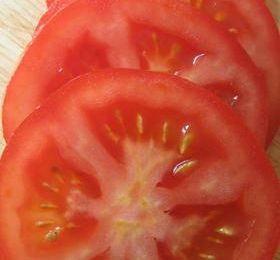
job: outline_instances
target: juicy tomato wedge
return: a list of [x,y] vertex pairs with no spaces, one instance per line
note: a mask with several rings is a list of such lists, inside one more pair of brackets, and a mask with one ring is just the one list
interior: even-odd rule
[[[181,0],[206,13],[212,18],[222,25],[226,30],[236,38],[255,63],[264,73],[268,89],[269,101],[269,125],[267,143],[269,144],[276,132],[279,126],[280,120],[280,73],[279,69],[280,65],[280,39],[278,30],[274,21],[266,6],[264,1],[256,0],[249,1],[229,0]],[[42,26],[48,20],[57,12],[75,0],[57,0],[49,4],[50,9],[41,21]]]
[[4,103],[3,114],[4,134],[7,141],[16,127],[52,92],[58,88],[64,83],[84,73],[95,69],[112,67],[131,68],[165,72],[189,79],[200,85],[210,88],[240,115],[246,124],[261,142],[264,143],[267,127],[266,95],[263,82],[253,64],[238,44],[212,21],[190,6],[174,0],[112,1],[95,0],[97,1],[77,0],[63,8],[40,29],[24,56],[8,87]]
[[20,126],[6,148],[0,164],[0,240],[1,254],[6,259],[120,259],[175,259],[221,259],[256,260],[271,259],[276,248],[279,236],[279,200],[280,194],[279,185],[274,172],[261,148],[233,112],[211,93],[177,77],[159,73],[123,70],[104,70],[85,75],[72,81],[53,95]]

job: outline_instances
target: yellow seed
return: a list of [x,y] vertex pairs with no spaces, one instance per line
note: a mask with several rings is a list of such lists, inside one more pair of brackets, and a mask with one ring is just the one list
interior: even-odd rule
[[223,227],[221,227],[215,230],[216,232],[226,236],[230,236],[234,235],[234,231],[233,228],[225,226]]
[[167,139],[169,131],[169,126],[168,122],[165,121],[162,128],[162,142],[165,143],[167,142]]
[[42,186],[53,192],[58,193],[59,191],[59,189],[58,188],[53,186],[46,182],[44,182],[43,181]]
[[56,209],[59,207],[51,203],[41,203],[40,206],[40,208],[45,209]]
[[119,198],[119,202],[124,205],[129,205],[131,202],[131,197],[128,195],[124,195]]
[[221,22],[225,21],[227,17],[225,12],[221,11],[219,12],[218,12],[214,15],[214,19],[219,22]]
[[144,208],[148,208],[148,204],[149,206],[147,199],[143,198],[142,198],[140,202],[141,206]]
[[115,112],[115,116],[122,127],[124,128],[124,123],[121,111],[120,110],[116,110]]
[[48,232],[45,236],[45,240],[52,242],[56,240],[57,240],[58,237],[62,230],[62,228],[60,227],[55,227],[55,229],[48,231]]
[[204,253],[200,253],[199,256],[200,258],[210,260],[214,260],[217,258],[213,255],[206,254]]
[[220,239],[212,237],[207,237],[206,239],[211,242],[213,242],[217,244],[221,244],[220,245],[225,243]]
[[175,43],[171,46],[170,55],[169,53],[168,58],[169,60],[176,57],[181,50],[182,49],[180,45],[176,43]]
[[156,33],[152,33],[152,39],[154,47],[154,50],[155,54],[159,55],[159,43],[158,38]]
[[230,33],[237,34],[239,33],[239,30],[236,28],[229,28],[228,30]]
[[71,184],[74,185],[80,185],[83,183],[81,181],[76,175],[72,174]]
[[201,8],[203,4],[203,0],[196,0],[195,3],[195,7],[199,9]]
[[36,227],[45,227],[51,225],[55,224],[54,223],[54,221],[37,221],[35,224]]
[[62,177],[61,173],[57,172],[55,172],[54,175],[57,180],[62,184],[66,183],[65,182],[64,178]]
[[116,134],[108,124],[104,124],[106,125],[104,126],[107,133],[109,137],[112,141],[116,143],[120,140],[120,136]]
[[197,164],[197,161],[193,160],[186,160],[176,165],[173,169],[173,175],[181,174],[186,172],[192,168]]
[[141,114],[137,114],[136,120],[136,124],[137,130],[139,134],[143,134],[144,130],[143,123],[143,118]]
[[186,152],[190,145],[192,140],[192,135],[188,133],[185,133],[181,141],[179,150],[180,152],[180,154],[184,154]]

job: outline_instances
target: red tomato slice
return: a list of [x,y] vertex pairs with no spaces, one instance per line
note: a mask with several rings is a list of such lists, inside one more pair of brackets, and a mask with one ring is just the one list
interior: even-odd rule
[[48,7],[49,7],[57,0],[46,0],[46,3]]
[[[278,129],[280,121],[280,73],[279,69],[280,65],[280,39],[278,30],[275,23],[264,2],[259,0],[246,1],[234,0],[182,0],[182,1],[190,4],[206,13],[212,17],[218,22],[237,39],[255,63],[264,73],[268,87],[270,119],[267,141],[268,145]],[[61,9],[68,5],[75,0],[55,0],[50,7],[51,7],[40,23],[42,25],[46,22]]]
[[95,72],[74,80],[62,88],[39,109],[32,114],[18,130],[9,143],[1,160],[0,191],[0,241],[2,256],[8,260],[43,259],[127,259],[188,259],[211,259],[256,260],[271,259],[276,248],[279,236],[279,199],[280,193],[278,181],[264,153],[236,116],[211,93],[184,80],[165,74],[137,71],[116,70]]
[[14,130],[28,114],[32,111],[52,92],[69,80],[81,74],[98,68],[113,67],[138,68],[149,70],[167,72],[190,79],[199,84],[212,89],[236,110],[261,142],[264,142],[267,126],[266,95],[263,83],[254,66],[244,52],[234,40],[221,30],[217,29],[216,23],[212,21],[190,6],[173,0],[113,1],[95,0],[97,1],[78,0],[64,8],[47,23],[34,39],[25,54],[9,85],[4,104],[3,117],[5,138],[8,139]]

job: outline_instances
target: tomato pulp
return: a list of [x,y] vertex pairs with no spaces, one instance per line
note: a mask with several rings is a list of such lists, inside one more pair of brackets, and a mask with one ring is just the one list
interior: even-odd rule
[[[250,56],[251,58],[264,74],[268,91],[269,101],[269,127],[267,141],[267,145],[272,140],[279,126],[280,116],[280,73],[278,68],[280,67],[280,38],[276,24],[265,4],[264,1],[254,0],[250,1],[226,0],[221,0],[217,1],[211,0],[182,0],[182,2],[187,3],[207,14],[216,21],[238,41]],[[42,26],[58,12],[65,7],[76,0],[57,0],[47,4],[50,8],[40,23]]]
[[264,144],[267,128],[268,115],[266,108],[266,94],[262,80],[253,64],[237,43],[222,30],[218,30],[215,22],[209,19],[190,6],[179,1],[169,0],[144,0],[140,2],[131,0],[119,1],[97,1],[77,0],[63,8],[40,29],[25,54],[8,87],[4,103],[3,114],[4,135],[7,140],[16,128],[28,114],[32,112],[49,94],[57,89],[64,83],[84,73],[100,68],[116,67],[125,68],[133,68],[156,71],[165,72],[189,79],[200,85],[211,89],[219,96],[241,116],[246,124],[260,141]]
[[0,162],[0,243],[2,256],[6,259],[173,259],[221,259],[256,260],[271,259],[276,248],[279,237],[279,202],[279,185],[273,170],[259,145],[230,109],[209,92],[177,77],[157,73],[123,70],[95,71],[76,79],[64,86],[22,124],[11,139]]

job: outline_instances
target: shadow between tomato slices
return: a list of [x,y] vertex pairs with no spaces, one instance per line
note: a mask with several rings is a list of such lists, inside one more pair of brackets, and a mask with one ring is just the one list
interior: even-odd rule
[[245,123],[261,143],[264,143],[267,130],[268,117],[266,92],[263,80],[249,58],[239,45],[212,21],[190,6],[174,0],[112,1],[100,1],[77,0],[63,8],[55,15],[40,29],[27,50],[20,64],[8,86],[3,109],[4,138],[8,140],[14,130],[26,116],[38,106],[52,92],[68,81],[82,74],[96,69],[112,67],[140,69],[170,73],[191,80],[200,85],[211,89],[239,114]]
[[0,163],[0,241],[2,255],[7,259],[114,259],[179,259],[189,257],[193,259],[221,259],[256,260],[271,259],[276,248],[279,237],[279,200],[280,190],[276,176],[260,146],[230,109],[209,92],[177,77],[165,74],[130,70],[105,70],[92,73],[73,80],[54,94],[20,126],[6,148]]

